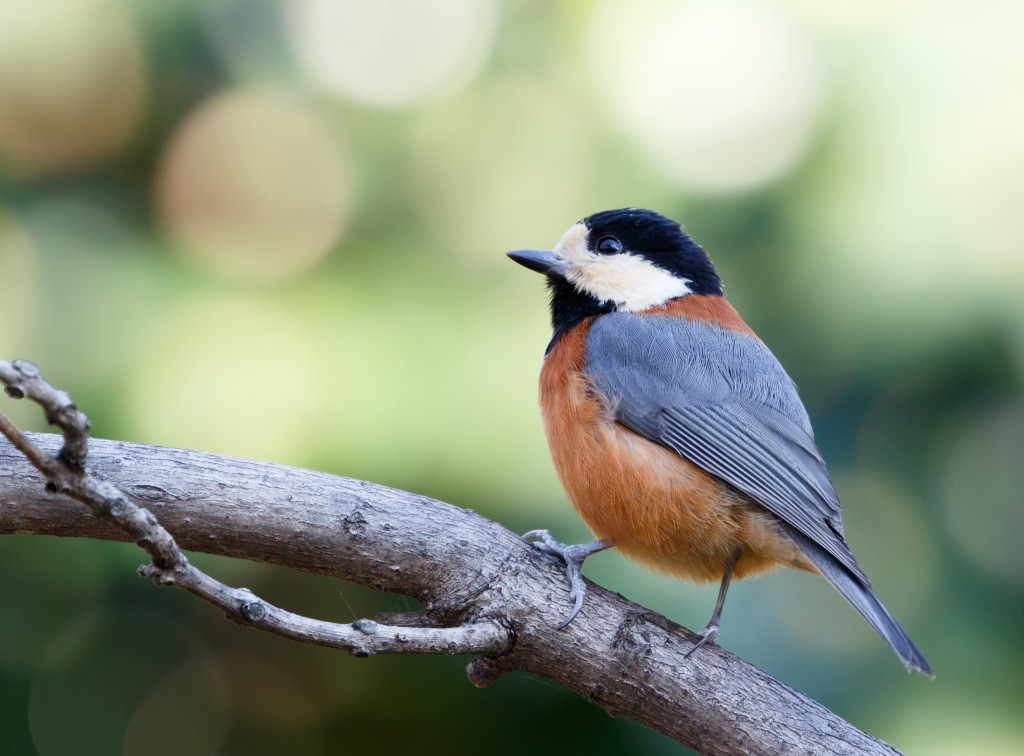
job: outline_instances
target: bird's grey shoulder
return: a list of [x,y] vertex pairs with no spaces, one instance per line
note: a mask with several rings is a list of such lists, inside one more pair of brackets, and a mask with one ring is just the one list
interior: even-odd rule
[[778,414],[796,424],[808,437],[812,435],[810,423],[794,383],[770,350],[759,340],[749,334],[727,330],[715,324],[681,317],[614,312],[596,318],[591,327],[587,342],[587,371],[599,389],[636,396],[635,382],[642,382],[649,388],[647,400],[663,407],[734,402]]

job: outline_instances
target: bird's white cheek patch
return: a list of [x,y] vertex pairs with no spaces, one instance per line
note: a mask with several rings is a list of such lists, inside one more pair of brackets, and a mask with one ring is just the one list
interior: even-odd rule
[[656,266],[644,258],[627,253],[609,256],[595,256],[591,253],[590,259],[572,263],[567,273],[567,279],[579,289],[589,293],[601,301],[613,301],[621,311],[638,311],[663,304],[671,299],[691,293],[688,280],[676,276]]
[[581,223],[577,223],[565,232],[554,249],[555,254],[566,260],[570,267],[575,267],[584,263],[594,255],[587,248],[588,229]]

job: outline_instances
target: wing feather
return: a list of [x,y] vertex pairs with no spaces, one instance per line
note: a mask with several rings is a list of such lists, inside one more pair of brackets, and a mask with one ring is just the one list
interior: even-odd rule
[[813,437],[810,424],[793,382],[769,350],[758,339],[701,322],[672,317],[611,313],[596,319],[588,336],[587,375],[618,421],[646,438],[664,446],[729,483],[832,555],[867,587],[869,583],[843,538],[839,501]]

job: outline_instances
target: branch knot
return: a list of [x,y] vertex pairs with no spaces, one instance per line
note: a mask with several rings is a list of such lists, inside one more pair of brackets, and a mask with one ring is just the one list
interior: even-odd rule
[[242,601],[239,608],[244,617],[251,623],[260,623],[267,617],[267,607],[262,601],[256,600],[251,601]]

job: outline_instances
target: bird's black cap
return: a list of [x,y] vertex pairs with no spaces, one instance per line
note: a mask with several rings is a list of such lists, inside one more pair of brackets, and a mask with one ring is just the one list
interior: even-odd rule
[[713,264],[704,249],[694,241],[678,222],[653,211],[635,208],[623,208],[595,213],[580,221],[589,229],[588,245],[591,250],[604,236],[612,236],[620,240],[630,253],[644,257],[659,267],[691,282],[690,288],[693,293],[721,295],[723,291],[721,281]]

